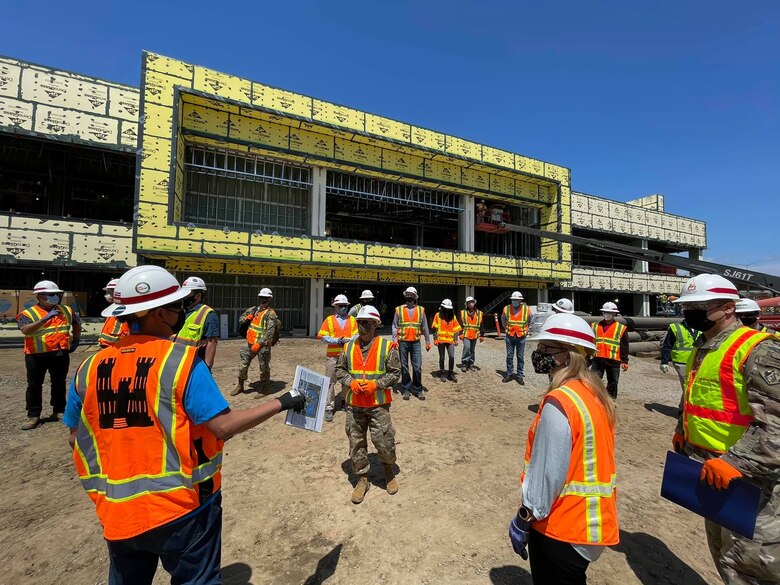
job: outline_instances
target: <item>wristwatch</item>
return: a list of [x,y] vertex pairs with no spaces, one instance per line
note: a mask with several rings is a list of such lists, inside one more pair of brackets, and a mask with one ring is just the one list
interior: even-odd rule
[[524,521],[529,522],[529,523],[535,521],[535,519],[531,510],[523,505],[518,508],[517,517]]

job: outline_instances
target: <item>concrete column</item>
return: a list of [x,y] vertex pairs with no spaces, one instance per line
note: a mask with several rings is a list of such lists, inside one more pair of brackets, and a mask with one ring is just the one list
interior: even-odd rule
[[701,256],[702,250],[698,248],[692,248],[688,250],[688,255],[689,259],[696,260],[700,260]]
[[546,288],[539,288],[537,292],[538,292],[537,303],[546,303],[550,302],[549,299],[549,290]]
[[324,318],[324,306],[325,284],[324,279],[320,278],[310,278],[310,285],[309,318],[308,337],[315,337]]
[[475,238],[474,232],[475,224],[474,198],[466,195],[461,195],[460,200],[464,211],[459,214],[459,240],[458,249],[461,251],[470,252],[474,252]]
[[[634,260],[634,271],[640,273],[648,273],[649,269],[647,261],[641,260]],[[644,239],[636,241],[637,246],[645,250],[649,249],[648,240]]]
[[326,169],[321,167],[312,167],[312,186],[310,196],[310,233],[314,236],[325,236],[326,204]]
[[642,296],[641,309],[638,316],[645,317],[651,316],[650,298],[650,294],[643,294]]

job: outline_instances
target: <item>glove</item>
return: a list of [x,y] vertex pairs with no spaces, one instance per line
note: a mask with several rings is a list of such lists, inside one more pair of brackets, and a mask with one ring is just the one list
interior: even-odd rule
[[715,458],[705,461],[700,476],[700,481],[706,481],[707,484],[719,490],[726,490],[733,479],[741,478],[743,474],[721,458]]
[[376,391],[378,387],[376,381],[372,380],[365,380],[360,382],[361,387],[364,393],[368,394],[372,394]]
[[363,388],[360,381],[353,379],[349,386],[352,391],[357,394],[362,394],[363,392]]
[[55,307],[46,314],[41,320],[42,321],[47,321],[52,318],[61,314],[59,310]]
[[684,435],[678,433],[674,433],[672,443],[674,451],[678,453],[684,453],[684,450],[686,443]]
[[431,344],[427,343],[425,347],[427,352],[428,351],[431,349]]
[[344,337],[340,337],[337,342],[339,345],[343,345],[346,343],[346,339]]
[[299,412],[304,409],[306,402],[304,397],[300,394],[292,394],[291,392],[287,392],[277,399],[281,404],[281,411],[285,411],[291,409],[295,412]]
[[397,341],[392,341],[390,344],[390,349],[398,349],[399,345]]
[[[435,339],[433,343],[436,347],[437,346],[439,345],[439,341]],[[426,345],[426,349],[429,349],[430,347],[430,345]]]
[[80,339],[72,339],[70,345],[69,353],[73,353],[79,346],[80,342]]
[[482,337],[479,337],[479,341],[480,343],[484,342],[484,337],[480,336]]
[[526,548],[530,535],[530,523],[516,516],[510,523],[509,528],[509,537],[513,548],[516,554],[520,555],[524,560],[528,560],[528,554]]
[[668,373],[669,369],[669,368],[668,364],[662,364],[660,365],[660,369],[664,374]]
[[627,371],[629,368],[628,364],[627,363],[623,363],[622,362],[621,367],[623,371]]

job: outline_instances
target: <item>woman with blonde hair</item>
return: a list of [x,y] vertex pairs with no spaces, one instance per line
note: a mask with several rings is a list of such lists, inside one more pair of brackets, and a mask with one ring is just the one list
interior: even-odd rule
[[524,467],[521,477],[522,503],[509,527],[509,535],[515,552],[525,559],[529,558],[534,585],[585,584],[588,565],[597,559],[606,547],[619,543],[616,503],[616,477],[614,451],[615,423],[615,408],[601,380],[588,370],[586,358],[596,350],[593,330],[583,319],[572,314],[560,313],[548,318],[534,340],[539,344],[531,356],[535,373],[550,375],[550,384],[528,433]]

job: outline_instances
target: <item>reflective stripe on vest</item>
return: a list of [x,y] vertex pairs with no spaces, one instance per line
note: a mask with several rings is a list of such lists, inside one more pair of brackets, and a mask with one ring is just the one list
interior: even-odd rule
[[192,312],[186,319],[184,324],[178,334],[173,336],[172,340],[187,345],[194,346],[198,346],[203,336],[203,331],[205,326],[205,322],[209,314],[214,312],[212,308],[206,305],[202,305],[198,310]]
[[461,310],[461,321],[464,333],[464,337],[467,339],[476,339],[479,335],[481,328],[483,319],[483,315],[482,311],[476,310],[472,318],[467,310]]
[[436,339],[437,343],[446,344],[453,343],[456,334],[461,331],[461,327],[454,315],[452,320],[446,321],[440,317],[440,315],[437,311],[432,324],[432,329],[437,330]]
[[746,327],[739,327],[726,338],[717,350],[707,352],[697,369],[693,370],[698,349],[694,349],[688,363],[688,372],[683,412],[683,420],[686,441],[696,446],[718,453],[724,453],[739,440],[754,419],[749,403],[744,379],[741,371],[745,361],[757,344],[772,336]]
[[686,364],[694,347],[694,338],[690,331],[680,323],[672,323],[669,327],[675,336],[675,342],[672,348],[670,357],[673,362],[679,364]]
[[530,313],[529,306],[524,303],[518,307],[516,313],[511,305],[506,305],[502,311],[506,320],[506,333],[510,336],[522,337],[528,335],[528,328]]
[[249,344],[254,344],[262,340],[265,334],[267,329],[268,313],[269,309],[264,309],[254,316],[247,331],[247,335],[246,339]]
[[[376,336],[364,361],[361,347],[357,338],[347,343],[344,349],[348,372],[356,380],[378,380],[386,374],[386,367],[387,359],[390,349],[390,341]],[[392,399],[391,388],[377,388],[373,395],[356,394],[347,386],[345,397],[347,404],[359,407],[367,408],[390,403]]]
[[115,344],[123,337],[129,334],[129,327],[127,323],[120,322],[116,317],[111,316],[106,319],[98,340],[100,346],[104,348]]
[[[358,333],[358,329],[357,322],[354,317],[350,316],[346,317],[344,327],[341,326],[336,316],[331,314],[323,323],[318,333],[318,338],[321,339],[326,336],[334,338],[338,338],[342,337],[349,339]],[[342,352],[343,346],[338,344],[327,344],[326,357],[336,357]]]
[[[41,327],[24,337],[24,354],[37,354],[63,350],[67,351],[70,347],[70,334],[73,318],[72,309],[66,305],[57,305],[53,308],[59,309],[60,315],[51,318]],[[40,321],[49,311],[39,305],[35,305],[20,313],[17,317],[24,316],[34,322]]]
[[592,323],[592,327],[595,337],[595,342],[597,350],[596,357],[608,359],[616,361],[620,361],[620,346],[622,336],[627,327],[621,323],[615,321],[605,329],[600,323]]
[[396,308],[396,313],[398,325],[398,337],[399,341],[419,341],[421,337],[422,327],[422,321],[425,317],[423,308],[415,304],[411,317],[407,317],[408,309],[403,305]]

